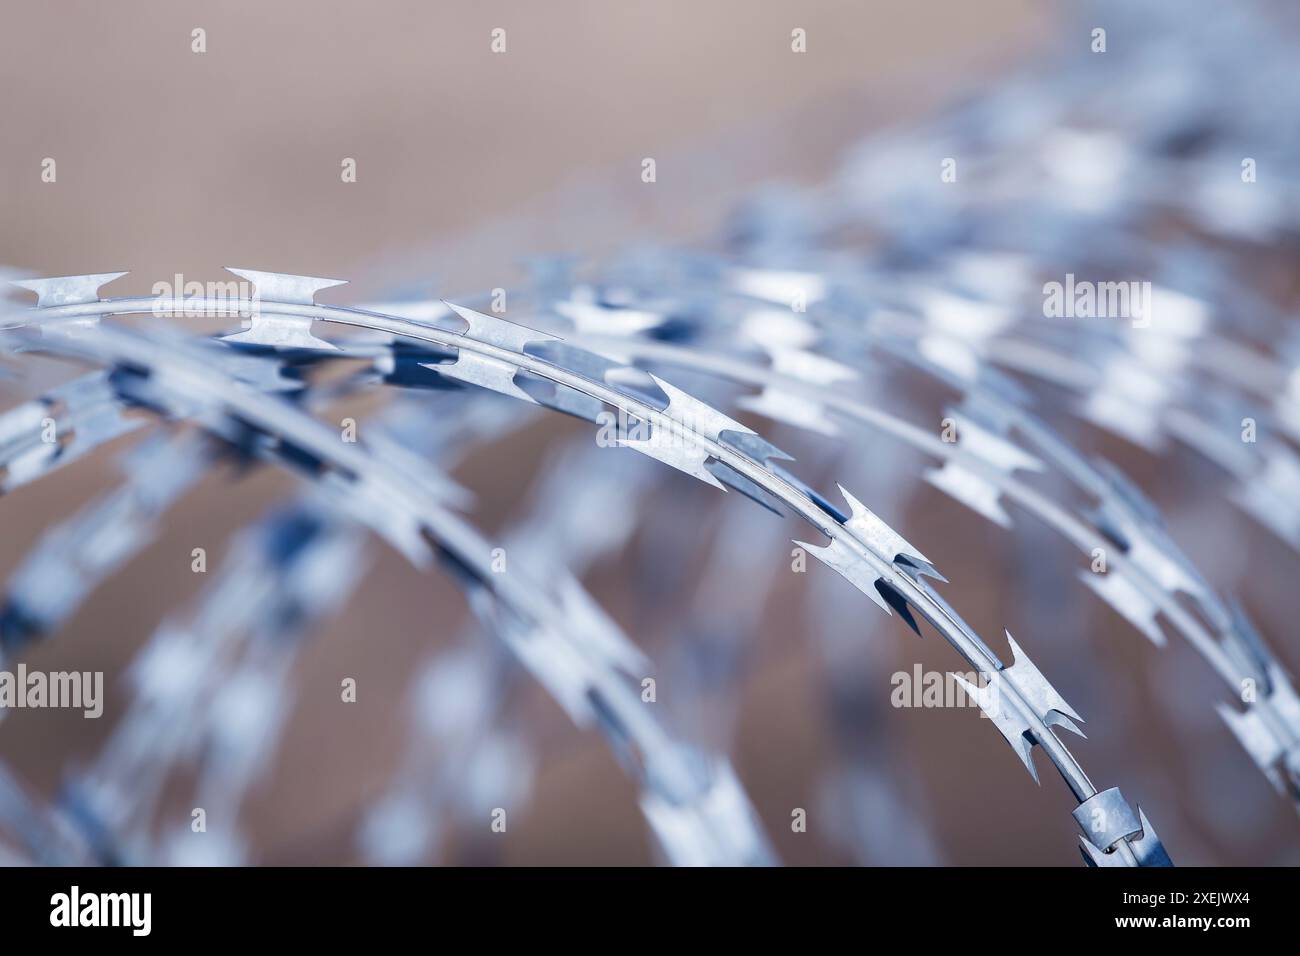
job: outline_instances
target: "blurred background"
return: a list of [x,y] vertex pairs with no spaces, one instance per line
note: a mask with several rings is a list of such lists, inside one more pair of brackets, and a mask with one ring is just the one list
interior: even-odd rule
[[[1,36],[0,261],[29,276],[131,270],[103,295],[146,294],[156,281],[222,279],[222,265],[350,279],[320,298],[340,304],[402,292],[449,295],[516,282],[527,255],[601,256],[643,241],[707,238],[742,198],[772,181],[819,182],[852,144],[873,131],[922,119],[1065,42],[1059,7],[1037,2],[660,0],[645,4],[486,2],[85,2],[14,6]],[[1044,760],[1041,789],[974,710],[888,708],[890,671],[953,667],[951,650],[868,608],[825,568],[774,576],[761,594],[736,703],[731,757],[778,855],[789,864],[1075,864],[1068,798]],[[841,479],[948,574],[944,595],[984,636],[1012,632],[1089,724],[1077,751],[1102,787],[1118,784],[1150,813],[1178,863],[1300,863],[1294,814],[1236,749],[1212,711],[1204,665],[1180,642],[1158,652],[1071,579],[1066,547],[1022,525],[1008,534],[911,479],[921,461],[884,442],[815,463],[805,477],[826,489]],[[362,863],[357,831],[403,759],[410,678],[429,652],[452,647],[470,621],[462,594],[439,573],[422,574],[380,546],[355,596],[306,648],[296,666],[293,712],[272,764],[241,816],[254,862],[277,864]],[[95,755],[130,697],[123,670],[170,610],[192,603],[206,581],[190,572],[190,549],[202,545],[218,565],[234,530],[295,489],[295,479],[266,468],[242,477],[222,468],[172,510],[160,538],[95,594],[62,632],[27,655],[30,667],[104,669],[110,694],[102,721],[56,712],[16,713],[0,724],[0,753],[38,793],[55,794],[67,769]],[[637,864],[657,861],[635,794],[596,732],[576,730],[558,707],[524,679],[515,705],[536,749],[531,792],[504,837],[458,826],[424,862]],[[689,513],[679,567],[638,561],[635,543],[583,581],[650,657],[671,646],[673,628],[752,580],[753,567],[713,556],[725,504],[684,478],[661,481],[632,541],[654,535],[657,514]],[[1121,464],[1165,508],[1173,533],[1217,587],[1249,582],[1249,606],[1294,673],[1299,662],[1290,625],[1297,556],[1237,515],[1218,516],[1178,465],[1091,430],[1070,439]],[[870,764],[894,789],[855,817],[838,808],[825,783],[854,749],[814,626],[868,644],[877,705],[870,712]],[[555,451],[586,426],[553,420],[471,455],[454,474],[477,495],[473,520],[492,531],[523,515]],[[131,437],[0,501],[0,574],[11,575],[45,528],[120,480],[113,460]],[[773,518],[770,571],[789,565],[780,523]],[[30,395],[30,383],[0,379],[8,407]],[[357,704],[339,705],[340,676],[358,680]],[[790,29],[807,30],[808,54],[791,56]],[[791,808],[808,809],[808,833],[791,832]],[[657,159],[654,188],[640,182],[642,158]],[[507,54],[489,52],[494,27],[507,29]],[[43,158],[57,160],[57,184],[40,181]],[[340,182],[343,159],[356,159],[357,183]],[[179,791],[165,812],[184,820],[188,805]],[[206,53],[191,52],[193,29],[206,30]],[[1233,553],[1219,547],[1225,522],[1232,524]],[[895,823],[898,800],[912,809],[906,827]]]

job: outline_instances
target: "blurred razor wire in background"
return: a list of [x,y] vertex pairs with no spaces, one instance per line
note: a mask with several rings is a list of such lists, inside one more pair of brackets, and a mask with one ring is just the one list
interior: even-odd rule
[[0,671],[105,674],[102,717],[42,706],[0,708],[0,861],[61,863],[1062,864],[1294,864],[1300,861],[1300,717],[1292,588],[1300,558],[1300,329],[1292,318],[1299,215],[1295,12],[1285,3],[762,3],[571,4],[230,6],[22,9],[0,43],[8,134],[2,156],[7,264],[18,285],[2,316]]

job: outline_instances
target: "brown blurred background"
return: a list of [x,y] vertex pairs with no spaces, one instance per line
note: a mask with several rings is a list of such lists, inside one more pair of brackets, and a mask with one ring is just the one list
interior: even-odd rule
[[[350,278],[355,287],[325,294],[332,302],[424,284],[443,293],[510,283],[522,255],[553,252],[600,253],[643,239],[703,236],[744,192],[770,179],[816,180],[857,137],[972,92],[1052,36],[1052,8],[1028,2],[657,0],[653,2],[162,2],[14,5],[1,34],[0,262],[39,276],[132,269],[105,294],[143,291],[178,272],[198,281],[219,278],[221,265]],[[1018,542],[927,490],[895,522],[955,580],[945,592],[983,634],[1036,629],[1035,660],[1095,726],[1122,720],[1098,745],[1081,744],[1085,764],[1157,811],[1164,841],[1187,862],[1279,862],[1287,858],[1270,836],[1295,825],[1259,779],[1242,784],[1254,798],[1229,810],[1267,820],[1244,844],[1180,800],[1180,790],[1205,783],[1171,730],[1166,706],[1142,675],[1197,664],[1178,646],[1161,663],[1125,625],[1073,588],[1050,610],[1028,611],[1018,579],[1050,544]],[[308,651],[297,674],[300,697],[272,776],[257,793],[245,817],[261,862],[348,862],[359,808],[381,791],[403,746],[403,692],[414,664],[456,634],[465,614],[456,589],[385,552],[348,609]],[[914,766],[945,860],[956,863],[1072,863],[1073,823],[1057,780],[1035,788],[999,739],[970,711],[890,711],[888,729]],[[746,685],[735,763],[779,852],[788,863],[847,861],[820,833],[790,834],[789,808],[814,806],[827,745],[821,667],[790,580],[783,579]],[[112,679],[170,608],[184,606],[203,582],[189,572],[188,551],[201,541],[218,562],[226,535],[295,485],[269,471],[238,482],[217,474],[173,512],[161,539],[98,594],[59,638],[30,655],[33,666],[102,667]],[[531,806],[501,855],[509,863],[626,863],[652,860],[633,792],[594,733],[574,731],[554,705],[538,700],[541,769]],[[10,574],[42,529],[117,480],[111,454],[99,454],[5,500],[0,508],[0,573]],[[52,792],[66,763],[93,753],[127,695],[115,686],[104,721],[22,713],[0,727],[0,752],[41,789]],[[495,528],[522,499],[546,441],[574,429],[559,423],[528,446],[476,457],[460,476],[481,495],[474,519]],[[902,667],[946,668],[954,661],[938,639],[915,640],[893,621],[844,622],[869,627]],[[1096,687],[1077,674],[1078,640],[1134,677],[1121,688]],[[337,707],[338,675],[354,675],[363,691],[355,708]],[[593,590],[617,612],[626,582],[594,581]],[[619,619],[634,638],[663,628],[672,607],[663,620]],[[1105,448],[1142,476],[1157,467],[1122,448]],[[649,190],[638,179],[642,156],[658,159],[658,183]],[[808,54],[789,53],[791,28],[807,29]],[[505,27],[509,52],[491,55],[489,32]],[[357,159],[358,183],[339,181],[344,157]],[[40,182],[42,158],[57,160],[57,184]],[[190,52],[193,28],[206,29],[207,53]],[[1238,754],[1222,773],[1256,775]],[[25,394],[21,384],[4,383],[8,406]]]

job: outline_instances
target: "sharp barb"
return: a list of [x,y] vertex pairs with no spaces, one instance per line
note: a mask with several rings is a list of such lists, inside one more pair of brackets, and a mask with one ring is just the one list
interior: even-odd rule
[[666,414],[692,431],[714,441],[719,441],[723,432],[731,432],[733,442],[741,435],[754,434],[751,429],[732,419],[708,404],[679,389],[650,372],[650,377],[668,398],[668,404],[664,410]]
[[633,449],[700,480],[725,492],[726,487],[712,472],[707,465],[710,459],[709,453],[685,437],[675,427],[655,425],[647,439],[630,439],[621,429],[615,443],[619,446]]
[[1002,676],[1009,680],[1020,694],[1034,709],[1037,715],[1050,725],[1054,723],[1072,730],[1076,733],[1081,733],[1073,722],[1083,722],[1083,718],[1073,709],[1046,679],[1007,630],[1005,634],[1012,652],[1013,664],[1001,670]]
[[99,301],[99,288],[128,274],[127,272],[42,278],[12,281],[13,286],[37,293],[37,308],[47,308],[65,305],[90,303]]
[[836,571],[864,594],[868,596],[884,610],[892,615],[892,608],[876,586],[879,576],[865,566],[858,556],[841,540],[835,538],[829,546],[819,547],[795,539],[794,543],[816,558]]
[[976,474],[951,459],[941,467],[928,469],[923,476],[926,482],[995,524],[1007,530],[1012,529],[1012,519],[1000,503],[1001,489],[984,477]]
[[1045,468],[1044,463],[1003,436],[985,427],[980,423],[957,410],[949,409],[947,413],[955,422],[958,448],[964,454],[969,455],[1006,474],[1019,470],[1042,472]]
[[524,326],[499,317],[467,308],[444,300],[445,304],[461,318],[467,322],[468,327],[462,334],[477,341],[514,352],[523,352],[531,343],[554,342],[562,341],[560,337]]
[[1001,677],[997,674],[989,675],[986,685],[980,687],[958,674],[951,674],[953,678],[962,686],[970,697],[994,724],[1016,753],[1036,783],[1040,782],[1032,757],[1033,742],[1029,725],[1014,708],[1002,706]]
[[905,558],[904,565],[920,573],[938,575],[929,559],[845,489],[842,485],[838,485],[840,492],[850,507],[850,517],[843,525],[850,530],[880,558],[892,565]]
[[829,437],[837,437],[841,432],[839,426],[830,418],[825,408],[820,402],[776,388],[769,386],[756,395],[739,396],[736,401],[737,406],[749,412],[805,430],[816,432]]
[[347,280],[296,275],[226,267],[227,271],[252,283],[257,288],[258,298],[269,303],[280,303],[310,305],[315,303],[315,294],[325,289],[346,284]]
[[1087,569],[1080,569],[1077,576],[1093,592],[1158,647],[1164,647],[1168,640],[1157,623],[1158,609],[1155,604],[1130,581],[1120,573],[1113,571],[1098,574]]
[[[508,360],[481,354],[464,347],[458,349],[458,356],[454,362],[442,364],[435,363],[424,365],[444,377],[460,381],[536,404],[536,399],[514,381],[518,368]],[[463,334],[466,338],[515,353],[523,352],[529,344],[559,341],[557,337],[513,323],[501,318],[476,311],[448,302],[447,306],[468,323],[468,327]]]

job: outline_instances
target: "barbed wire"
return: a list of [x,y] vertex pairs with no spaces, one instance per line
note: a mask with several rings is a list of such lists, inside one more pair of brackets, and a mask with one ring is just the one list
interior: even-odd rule
[[[1006,662],[932,584],[947,582],[927,556],[843,486],[831,496],[799,476],[789,454],[732,415],[753,415],[844,459],[863,432],[897,441],[928,462],[918,475],[899,467],[872,469],[901,497],[919,478],[1007,532],[1023,510],[1089,560],[1074,577],[1155,645],[1181,636],[1241,705],[1208,700],[1273,787],[1300,810],[1300,700],[1285,666],[1234,596],[1219,594],[1171,534],[1154,502],[1119,468],[1076,451],[1062,422],[1083,423],[1159,457],[1176,444],[1218,475],[1217,491],[1294,552],[1300,548],[1300,338],[1283,297],[1251,287],[1265,250],[1293,257],[1300,226],[1300,182],[1287,172],[1300,140],[1275,119],[1296,105],[1292,42],[1233,8],[1200,4],[1140,57],[1117,50],[1100,71],[1081,53],[1029,69],[938,120],[864,140],[826,183],[770,190],[745,205],[709,247],[638,248],[604,263],[535,258],[527,283],[486,294],[348,307],[315,301],[340,280],[238,269],[233,294],[99,298],[119,273],[23,280],[38,302],[0,317],[5,351],[68,358],[96,369],[0,415],[0,492],[30,484],[158,420],[197,425],[199,432],[150,436],[123,459],[124,484],[47,533],[12,579],[0,618],[0,652],[8,659],[59,628],[92,592],[148,544],[173,504],[220,462],[271,462],[302,475],[309,490],[238,538],[232,557],[185,625],[164,624],[135,665],[136,701],[97,759],[54,801],[45,804],[7,773],[0,777],[0,822],[14,838],[7,852],[45,861],[188,860],[182,829],[155,830],[161,784],[183,761],[197,762],[196,798],[220,820],[206,859],[247,859],[235,818],[280,738],[295,651],[360,581],[363,526],[422,568],[441,558],[465,594],[477,623],[581,725],[598,728],[637,786],[641,810],[671,864],[774,863],[775,853],[726,753],[756,600],[704,598],[668,655],[682,693],[660,721],[642,693],[651,661],[578,583],[597,560],[626,548],[646,515],[662,536],[683,538],[698,516],[649,507],[641,473],[606,465],[608,447],[625,448],[810,527],[822,543],[792,542],[919,634],[927,622],[982,680],[957,679],[1037,781],[1033,749],[1042,749],[1072,792],[1085,860],[1093,865],[1168,865],[1169,857],[1146,816],[1115,789],[1098,789],[1054,728],[1077,731],[1080,718],[1009,633]],[[464,641],[429,660],[410,690],[412,735],[391,786],[359,819],[354,839],[369,861],[421,860],[483,788],[522,803],[538,754],[510,710],[511,664]],[[457,513],[469,497],[445,475],[457,457],[520,426],[519,409],[498,396],[596,424],[597,442],[569,448],[508,545],[510,572],[496,569],[493,542]],[[866,800],[894,806],[911,852],[934,857],[933,838],[884,776],[856,757],[889,750],[877,740],[839,767],[840,838],[859,849],[882,841],[853,819]],[[765,592],[777,565],[757,558],[778,541],[733,501],[719,520],[709,567],[742,574]],[[342,439],[311,411],[385,386],[411,394],[364,427],[365,440]],[[885,382],[948,392],[937,429]],[[243,320],[241,330],[213,338],[188,335],[167,317]],[[826,644],[830,686],[857,720],[852,682],[835,682],[836,645]],[[330,386],[312,379],[316,371],[361,359],[361,370]],[[1137,13],[1108,2],[1098,5],[1119,26]]]

